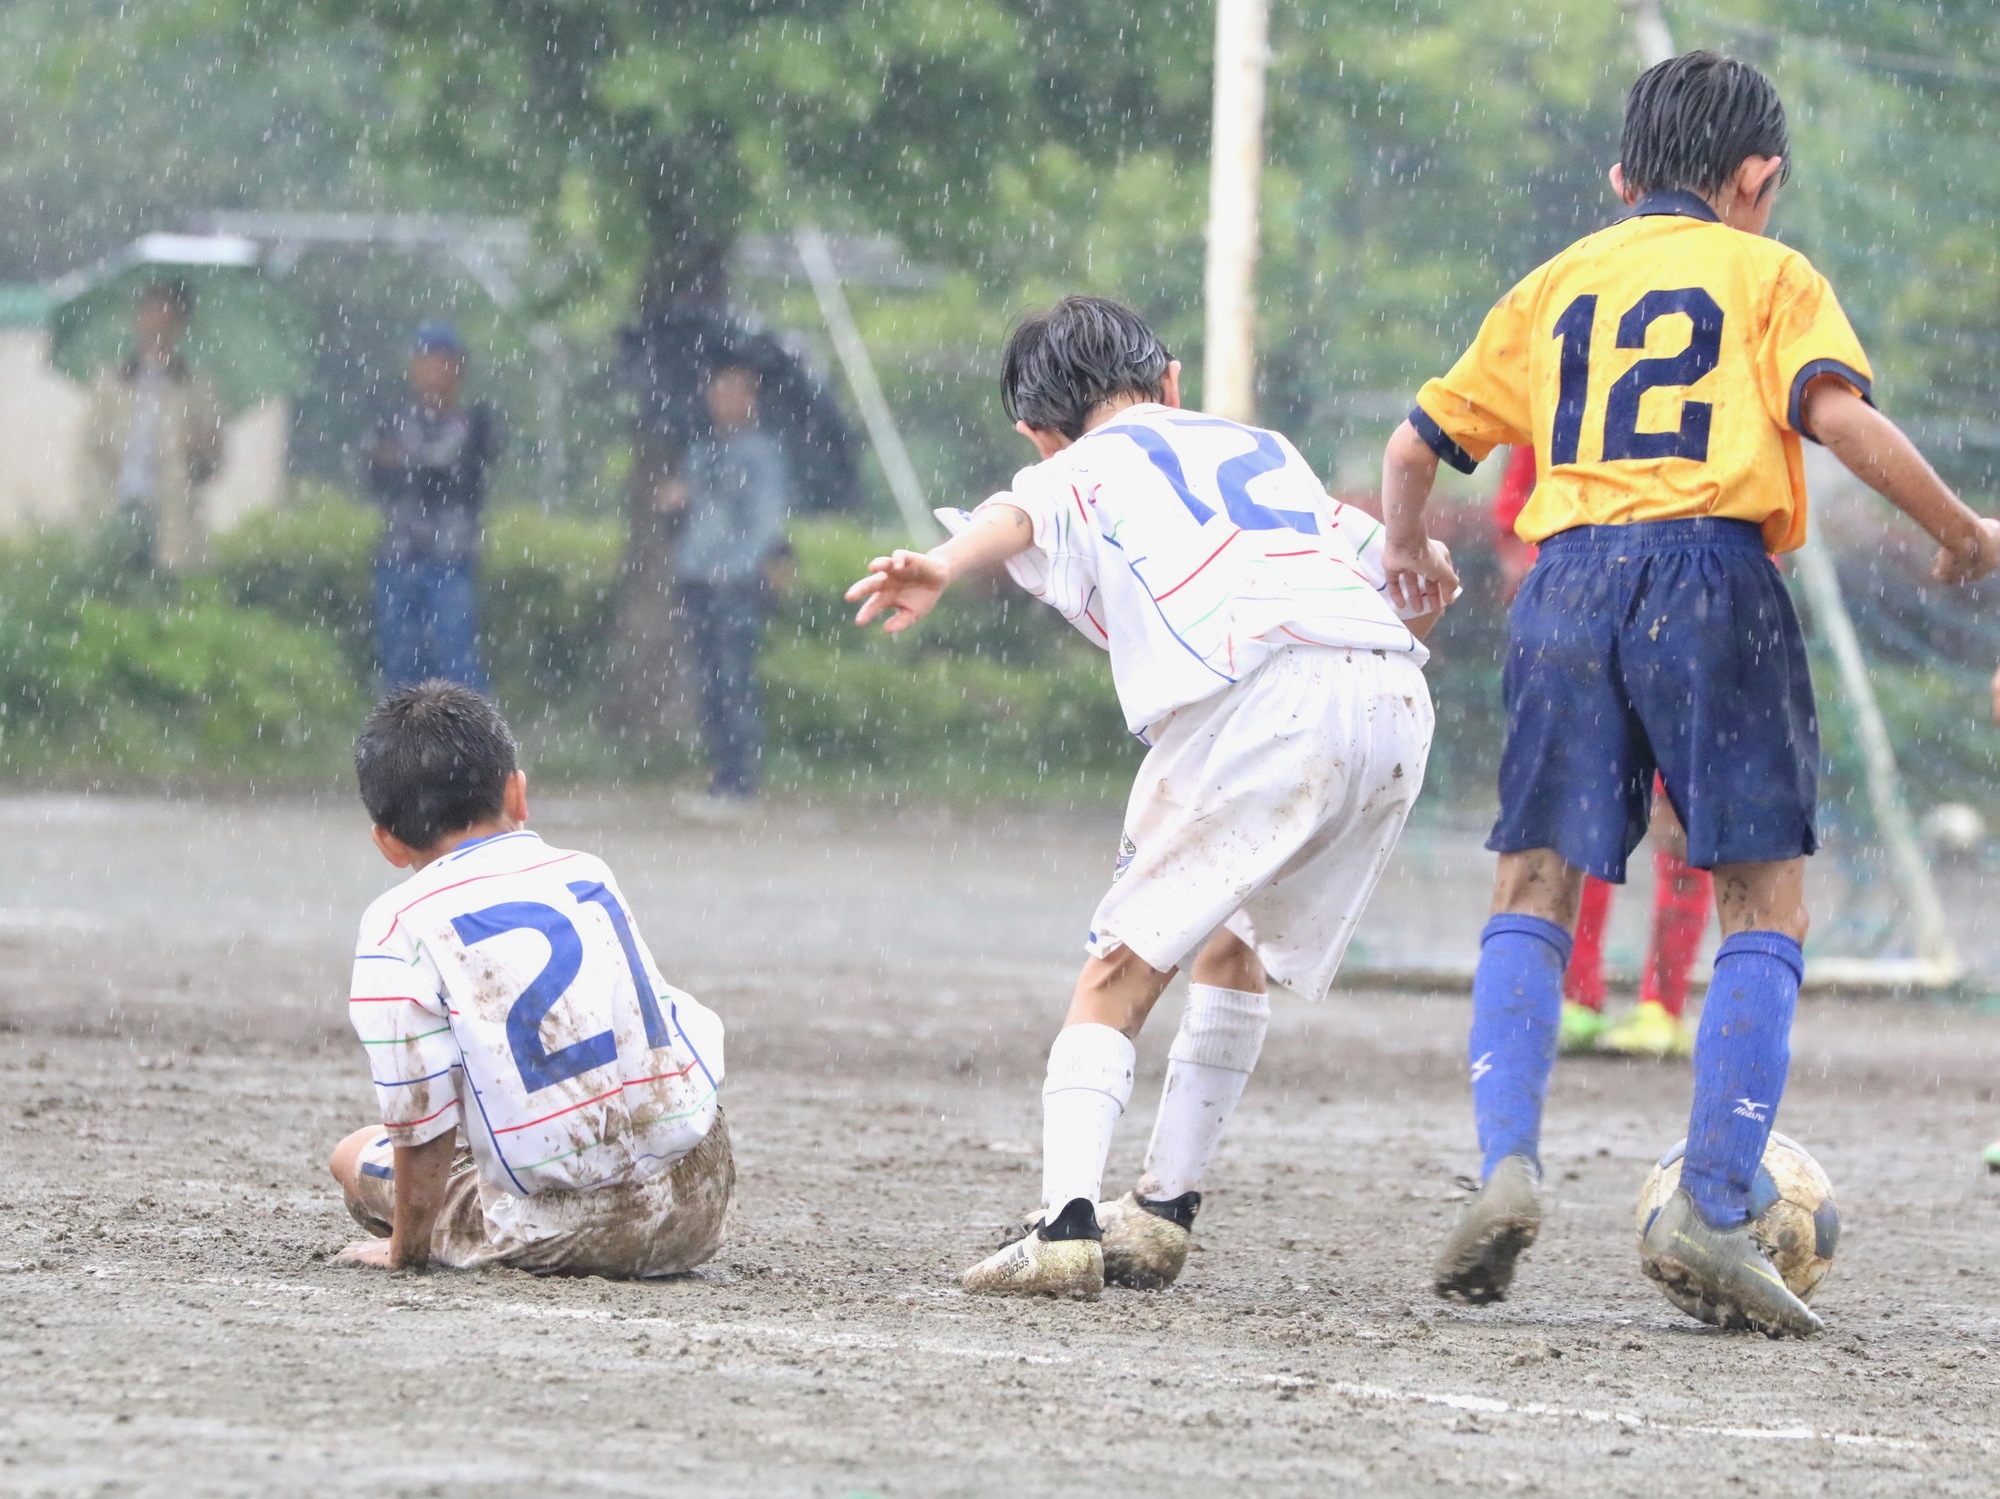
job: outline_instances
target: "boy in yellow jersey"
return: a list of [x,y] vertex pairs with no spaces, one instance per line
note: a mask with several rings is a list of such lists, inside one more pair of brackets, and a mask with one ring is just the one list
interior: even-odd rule
[[1770,554],[1799,547],[1807,525],[1800,439],[1818,440],[1938,541],[1937,579],[1968,582],[2000,565],[2000,528],[1964,507],[1871,399],[1870,366],[1829,285],[1801,255],[1763,236],[1790,162],[1785,112],[1771,83],[1744,62],[1700,51],[1654,66],[1632,88],[1612,184],[1629,211],[1527,275],[1489,314],[1473,345],[1443,379],[1429,382],[1387,448],[1383,486],[1391,598],[1405,607],[1455,585],[1448,555],[1425,535],[1422,515],[1440,459],[1468,472],[1497,445],[1533,443],[1541,477],[1516,527],[1541,552],[1512,607],[1504,687],[1510,729],[1500,771],[1500,816],[1487,845],[1501,856],[1474,984],[1469,1061],[1485,1181],[1441,1250],[1433,1281],[1440,1296],[1478,1303],[1501,1299],[1538,1227],[1540,1113],[1556,1046],[1562,979],[1584,874],[1622,883],[1627,857],[1644,833],[1655,771],[1687,832],[1689,864],[1712,870],[1723,937],[1696,1042],[1694,1097],[1680,1191],[1648,1223],[1641,1247],[1646,1273],[1701,1305],[1705,1320],[1785,1335],[1818,1331],[1819,1320],[1788,1291],[1749,1233],[1752,1188],[1785,1082],[1804,937],[1803,857],[1815,851],[1817,720],[1799,626]]

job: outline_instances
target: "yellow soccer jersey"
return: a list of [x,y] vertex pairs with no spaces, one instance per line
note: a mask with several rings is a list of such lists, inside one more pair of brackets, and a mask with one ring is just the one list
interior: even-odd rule
[[1794,549],[1804,541],[1806,508],[1799,421],[1804,386],[1818,374],[1835,373],[1868,397],[1872,375],[1865,355],[1829,284],[1802,255],[1770,239],[1729,228],[1697,196],[1674,191],[1650,195],[1616,223],[1581,240],[1525,277],[1488,315],[1475,341],[1446,376],[1422,387],[1410,421],[1441,458],[1468,473],[1497,445],[1533,443],[1539,481],[1515,528],[1532,543],[1575,526],[1710,516],[1755,521],[1772,553]]

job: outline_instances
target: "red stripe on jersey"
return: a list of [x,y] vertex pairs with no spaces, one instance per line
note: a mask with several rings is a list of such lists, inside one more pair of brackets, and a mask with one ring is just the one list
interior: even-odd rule
[[660,1074],[645,1078],[629,1081],[621,1085],[625,1088],[641,1085],[655,1081],[686,1077],[694,1069],[695,1063],[691,1062],[677,1071]]
[[385,1123],[384,1128],[394,1130],[415,1128],[431,1121],[439,1117],[448,1110],[458,1106],[458,1100],[454,1098],[432,1114],[416,1120],[390,1125]]
[[1207,559],[1172,588],[1161,594],[1155,596],[1155,603],[1163,602],[1188,584],[1212,563],[1219,554],[1244,533],[1238,529],[1211,553]]
[[493,1131],[496,1136],[520,1131],[562,1116],[613,1096],[621,1091],[624,1085],[622,1084],[604,1093],[522,1124]]

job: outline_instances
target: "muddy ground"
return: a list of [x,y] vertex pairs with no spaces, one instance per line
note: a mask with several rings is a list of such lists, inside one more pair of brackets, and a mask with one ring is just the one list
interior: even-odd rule
[[[1023,815],[781,805],[748,830],[691,829],[642,798],[544,803],[537,824],[611,859],[669,976],[708,998],[731,1025],[728,1103],[743,1177],[738,1232],[721,1262],[691,1279],[638,1286],[504,1274],[389,1276],[324,1263],[353,1233],[320,1163],[371,1102],[340,1000],[354,918],[386,880],[348,803],[0,799],[0,1457],[6,1494],[919,1495],[1420,1493],[1451,1489],[1588,1494],[1992,1494],[2000,1451],[2000,1192],[1976,1152],[1999,1128],[2000,1013],[1911,1002],[1816,1002],[1803,1011],[1782,1127],[1811,1145],[1837,1182],[1848,1230],[1820,1305],[1831,1332],[1806,1344],[1718,1334],[1682,1319],[1637,1275],[1630,1206],[1649,1160],[1680,1132],[1688,1084],[1681,1068],[1581,1062],[1560,1069],[1546,1150],[1554,1210],[1512,1302],[1476,1311],[1431,1301],[1423,1271],[1475,1159],[1461,1079],[1464,998],[1347,993],[1318,1008],[1280,1002],[1268,1051],[1211,1183],[1198,1252],[1179,1288],[1079,1305],[983,1303],[958,1294],[954,1278],[1035,1195],[1039,1068],[1116,831],[1102,809]],[[1369,927],[1371,950],[1464,951],[1480,922],[1486,866],[1472,834],[1447,826],[1411,837]],[[1135,1172],[1171,1026],[1167,1009],[1143,1045],[1140,1091],[1113,1159],[1114,1184]],[[1983,877],[1963,873],[1951,893],[1969,946],[1990,941]]]

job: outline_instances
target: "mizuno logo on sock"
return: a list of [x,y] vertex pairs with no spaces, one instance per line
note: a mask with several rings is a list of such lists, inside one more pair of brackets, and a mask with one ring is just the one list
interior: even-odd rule
[[1753,1122],[1768,1123],[1768,1114],[1769,1104],[1745,1097],[1737,1100],[1732,1113]]
[[1470,1079],[1475,1084],[1481,1080],[1493,1070],[1490,1059],[1493,1054],[1489,1051],[1483,1054],[1472,1063],[1470,1071]]

